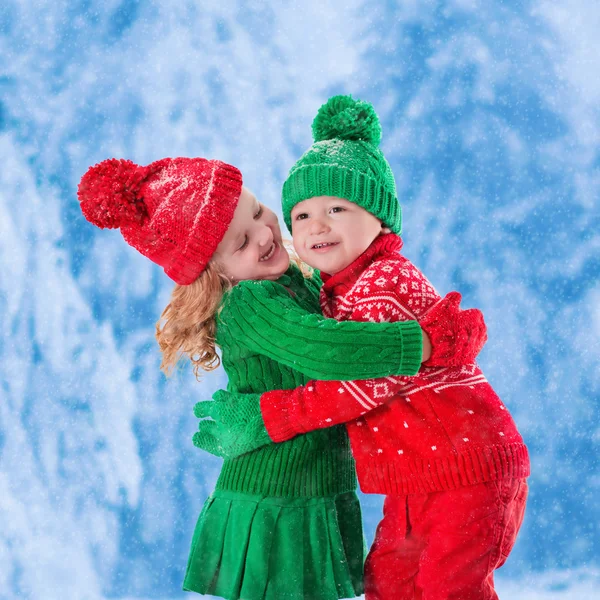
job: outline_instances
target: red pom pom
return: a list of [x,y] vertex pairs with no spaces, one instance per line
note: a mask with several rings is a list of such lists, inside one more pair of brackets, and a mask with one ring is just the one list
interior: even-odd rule
[[129,160],[109,159],[89,168],[82,178],[78,188],[78,197],[82,211],[87,220],[101,228],[119,228],[122,224],[133,223],[142,223],[147,216],[147,211],[143,200],[136,197],[147,171]]

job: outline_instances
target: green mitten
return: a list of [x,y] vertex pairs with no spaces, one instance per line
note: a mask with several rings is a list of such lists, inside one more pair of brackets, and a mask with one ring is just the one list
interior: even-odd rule
[[[193,439],[194,445],[212,454],[226,458],[233,458],[254,450],[272,442],[266,430],[260,409],[260,394],[247,394],[235,393],[219,390],[213,396],[213,400],[198,402],[194,407],[194,414],[201,419],[198,432],[194,434]],[[209,416],[212,420],[204,419]]]

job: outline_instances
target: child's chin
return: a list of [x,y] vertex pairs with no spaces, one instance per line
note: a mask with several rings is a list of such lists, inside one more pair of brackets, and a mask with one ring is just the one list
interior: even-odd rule
[[269,270],[275,273],[279,273],[279,276],[283,275],[289,267],[290,260],[289,255],[282,246],[280,250],[281,253],[280,256],[275,264],[271,265]]
[[323,261],[312,261],[320,264],[311,264],[310,266],[321,271],[330,275],[332,275],[342,270],[338,266],[335,261],[321,260]]

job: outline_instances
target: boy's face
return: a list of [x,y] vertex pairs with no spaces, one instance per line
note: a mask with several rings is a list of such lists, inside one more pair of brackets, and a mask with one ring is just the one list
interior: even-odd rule
[[331,275],[339,272],[349,265],[367,249],[379,234],[390,231],[383,228],[381,221],[361,207],[344,199],[330,196],[311,197],[299,203],[294,207],[291,213],[293,244],[300,258],[310,266]]

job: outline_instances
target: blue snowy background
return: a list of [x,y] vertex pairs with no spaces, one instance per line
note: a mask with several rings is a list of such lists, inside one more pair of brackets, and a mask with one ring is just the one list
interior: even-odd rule
[[[252,1],[1,0],[0,13],[0,598],[41,600],[178,599],[193,525],[218,473],[220,460],[197,451],[190,441],[196,425],[191,406],[225,384],[222,370],[196,382],[188,366],[168,381],[160,372],[154,325],[173,287],[162,271],[127,246],[117,232],[96,230],[82,218],[76,198],[76,185],[88,166],[108,157],[126,157],[144,165],[163,156],[212,156],[237,165],[257,197],[279,212],[279,191],[289,168],[311,142],[310,125],[318,107],[333,93],[351,93],[374,104],[384,127],[382,147],[394,170],[404,211],[405,251],[442,293],[458,288],[464,305],[483,309],[490,336],[479,362],[494,387],[509,406],[529,446],[533,463],[529,509],[517,547],[498,576],[501,598],[600,598],[599,410],[600,258],[600,6],[594,0],[486,2],[476,0],[372,2],[357,0]],[[368,540],[380,517],[381,497],[363,497]]]

